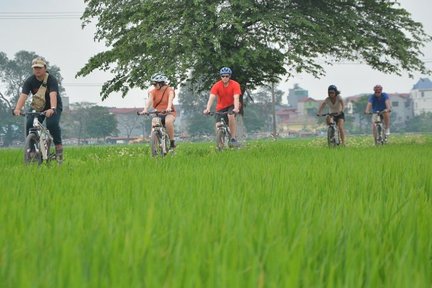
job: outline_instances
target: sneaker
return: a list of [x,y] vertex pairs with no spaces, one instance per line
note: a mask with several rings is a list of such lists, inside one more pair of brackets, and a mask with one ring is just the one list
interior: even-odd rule
[[385,135],[388,136],[390,135],[390,130],[388,127],[385,131]]
[[234,138],[229,141],[229,146],[232,147],[240,147],[240,143],[235,139]]
[[57,161],[58,164],[62,164],[63,162],[63,148],[61,147],[56,147],[56,152],[55,157]]

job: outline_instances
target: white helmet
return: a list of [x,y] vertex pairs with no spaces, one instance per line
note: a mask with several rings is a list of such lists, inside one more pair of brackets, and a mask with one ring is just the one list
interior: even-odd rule
[[161,83],[161,82],[165,83],[168,82],[168,78],[163,73],[159,72],[157,73],[156,73],[152,75],[150,80],[152,81],[150,82],[156,82]]

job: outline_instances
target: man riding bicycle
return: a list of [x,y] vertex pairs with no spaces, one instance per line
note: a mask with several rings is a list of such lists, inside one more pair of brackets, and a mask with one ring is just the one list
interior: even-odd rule
[[[371,107],[373,113],[385,111],[382,113],[385,131],[386,136],[390,135],[390,114],[391,110],[389,97],[387,93],[382,92],[383,88],[381,85],[374,85],[374,93],[369,97],[367,105],[365,109],[365,114],[369,114]],[[376,138],[376,128],[372,120],[372,129],[375,140]]]
[[153,87],[150,91],[144,110],[138,114],[142,115],[147,113],[149,108],[152,107],[157,111],[164,112],[162,111],[170,112],[165,115],[159,115],[162,121],[162,125],[166,126],[166,130],[170,140],[170,149],[174,149],[176,147],[174,137],[174,122],[176,117],[176,113],[175,108],[173,104],[173,100],[175,96],[175,90],[167,84],[168,78],[162,73],[154,73],[150,79]]
[[[232,74],[232,70],[228,67],[222,67],[219,72],[221,79],[213,85],[211,89],[210,94],[206,108],[203,112],[204,114],[208,114],[215,99],[217,99],[216,110],[218,112],[233,112],[233,114],[227,114],[223,115],[226,123],[228,123],[231,133],[230,145],[235,147],[240,146],[236,139],[237,133],[237,128],[236,115],[240,110],[240,99],[241,91],[240,84],[236,81],[231,78]],[[219,122],[218,118],[216,121]]]
[[[345,140],[344,123],[345,119],[343,109],[344,111],[344,103],[342,97],[340,96],[340,92],[335,85],[330,85],[328,88],[328,96],[321,104],[318,110],[318,115],[320,115],[325,105],[329,108],[329,113],[335,113],[335,116],[333,116],[333,119],[337,125],[339,130],[341,142],[342,146],[345,144]],[[330,120],[330,116],[328,116],[326,120],[328,125]]]
[[[63,160],[63,149],[61,135],[61,131],[59,123],[62,110],[62,102],[59,91],[58,82],[54,76],[48,73],[45,59],[41,57],[37,57],[32,62],[33,75],[26,79],[23,85],[22,90],[14,110],[14,115],[19,116],[27,98],[30,93],[31,93],[34,99],[38,93],[39,89],[45,89],[44,95],[40,95],[40,97],[44,97],[44,104],[39,111],[44,112],[44,115],[37,116],[41,124],[46,119],[46,125],[52,136],[56,152],[56,159],[60,164]],[[28,117],[26,125],[26,135],[28,135],[30,128],[33,127],[33,117]]]

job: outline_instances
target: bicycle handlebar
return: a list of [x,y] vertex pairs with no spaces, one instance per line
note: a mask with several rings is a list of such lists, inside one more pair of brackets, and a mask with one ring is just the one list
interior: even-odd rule
[[[45,115],[45,111],[41,112],[31,111],[33,112],[24,112],[20,111],[20,115],[18,116],[38,116]],[[11,111],[13,116],[15,116],[13,108]]]
[[373,112],[364,113],[367,115],[371,115],[374,114],[381,115],[386,112],[391,112],[391,110],[384,109],[384,110]]
[[232,111],[228,111],[222,112],[213,111],[208,113],[204,113],[202,114],[210,116],[217,115],[224,115],[228,114],[229,115],[234,115],[238,113]]
[[142,116],[143,115],[145,116],[152,115],[152,114],[157,116],[160,115],[167,115],[172,113],[172,111],[155,111],[147,112],[143,114],[139,114],[141,113],[137,111],[138,112],[136,112],[138,116]]

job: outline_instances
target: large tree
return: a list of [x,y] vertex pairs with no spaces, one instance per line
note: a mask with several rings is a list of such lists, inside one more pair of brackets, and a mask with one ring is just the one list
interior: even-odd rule
[[120,90],[124,96],[133,87],[145,88],[148,83],[142,79],[149,79],[152,73],[161,70],[168,74],[174,85],[188,79],[199,80],[203,89],[208,89],[221,66],[230,66],[243,88],[256,86],[275,81],[278,76],[302,72],[310,73],[318,77],[324,74],[323,63],[330,64],[340,60],[360,61],[382,72],[399,74],[413,71],[429,72],[421,60],[423,44],[431,39],[424,31],[422,24],[411,19],[410,15],[397,1],[375,0],[230,0],[151,0],[147,1],[133,0],[84,0],[87,5],[82,18],[84,26],[95,20],[97,29],[94,40],[105,42],[108,50],[94,55],[76,75],[84,76],[97,69],[113,72],[114,77],[103,85],[101,95],[104,100],[112,92]]
[[[20,51],[15,54],[13,59],[9,59],[5,53],[0,52],[0,82],[4,85],[1,85],[0,96],[0,133],[5,135],[4,147],[10,145],[13,140],[22,138],[24,134],[24,125],[22,125],[22,120],[12,117],[11,109],[14,108],[24,82],[32,74],[31,61],[38,56],[35,52],[24,51]],[[63,79],[60,73],[60,68],[47,62],[48,66],[48,72],[54,76],[59,80],[59,88],[61,93],[65,91],[61,84]]]

